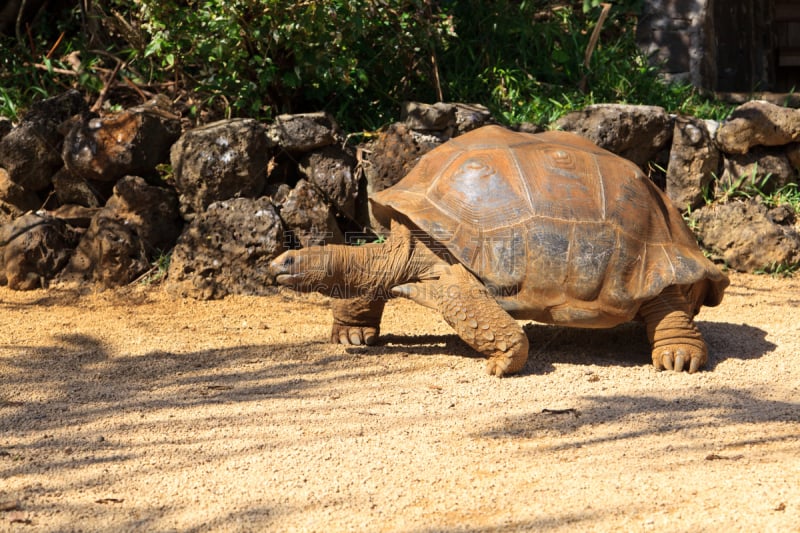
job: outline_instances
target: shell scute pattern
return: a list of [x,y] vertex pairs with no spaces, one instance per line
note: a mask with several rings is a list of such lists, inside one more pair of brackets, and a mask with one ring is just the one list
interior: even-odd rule
[[429,152],[402,181],[372,197],[374,213],[385,220],[400,213],[446,248],[454,258],[474,273],[514,316],[549,322],[600,328],[632,319],[642,301],[653,298],[669,285],[687,285],[709,280],[711,300],[722,292],[728,281],[703,255],[678,212],[659,189],[634,164],[600,148],[589,141],[568,132],[549,132],[534,135],[514,132],[497,126],[489,126],[464,134]]

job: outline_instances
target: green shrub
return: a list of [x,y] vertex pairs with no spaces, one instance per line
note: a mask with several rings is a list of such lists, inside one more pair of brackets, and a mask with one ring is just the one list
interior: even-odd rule
[[[402,101],[459,101],[486,104],[500,120],[509,123],[528,121],[545,124],[567,112],[597,102],[622,102],[661,105],[672,111],[717,118],[728,110],[700,97],[691,87],[665,84],[635,46],[636,0],[615,2],[587,66],[583,60],[601,9],[598,0],[559,2],[551,0],[499,0],[493,3],[474,0],[329,0],[307,1],[271,0],[98,0],[85,15],[78,7],[32,29],[30,43],[4,39],[0,68],[0,114],[13,117],[33,99],[78,86],[95,99],[109,82],[115,90],[105,96],[112,101],[123,93],[139,98],[132,86],[148,92],[165,92],[188,107],[189,114],[203,121],[225,116],[247,116],[267,120],[278,113],[329,110],[348,131],[371,130],[397,118]],[[70,66],[60,59],[75,51],[80,51],[81,72],[70,72]],[[62,31],[65,37],[59,46],[53,47]]]
[[442,53],[443,76],[451,99],[457,101],[477,101],[485,103],[508,123],[530,121],[545,125],[566,113],[596,103],[608,102],[659,105],[672,111],[699,115],[708,118],[720,118],[728,115],[730,106],[710,102],[689,85],[669,84],[660,79],[657,67],[650,65],[635,42],[635,29],[639,1],[616,2],[600,30],[598,42],[586,66],[585,58],[591,35],[597,24],[600,12],[599,1],[585,0],[581,3],[501,0],[489,3],[476,0],[453,2],[450,14],[454,19],[453,27],[460,38]]
[[433,48],[439,35],[439,18],[424,0],[408,0],[377,2],[366,0],[331,0],[316,2],[237,0],[200,0],[189,10],[176,7],[175,3],[156,0],[143,0],[139,16],[148,42],[142,56],[154,61],[166,76],[175,76],[203,97],[205,106],[222,100],[228,113],[266,118],[277,113],[327,109],[341,117],[360,113],[368,126],[375,126],[396,113],[401,99],[431,97],[425,71],[417,66],[424,47]]

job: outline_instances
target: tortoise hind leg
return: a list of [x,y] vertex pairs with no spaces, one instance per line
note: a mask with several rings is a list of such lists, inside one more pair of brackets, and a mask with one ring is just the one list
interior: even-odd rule
[[332,301],[331,306],[333,313],[333,322],[331,336],[331,342],[335,344],[356,345],[373,345],[377,343],[380,330],[380,323],[386,300],[380,299],[354,298],[352,299],[337,299]]
[[458,263],[447,268],[438,280],[436,293],[439,309],[444,319],[466,343],[489,358],[486,368],[488,374],[498,376],[515,373],[524,367],[528,357],[528,339],[519,324],[506,312],[500,306],[484,285],[464,267]]
[[678,286],[669,286],[655,298],[643,304],[638,312],[645,322],[648,338],[652,347],[652,360],[656,369],[682,371],[688,362],[688,373],[693,373],[706,364],[708,357],[707,346],[700,332],[694,323],[691,305]]

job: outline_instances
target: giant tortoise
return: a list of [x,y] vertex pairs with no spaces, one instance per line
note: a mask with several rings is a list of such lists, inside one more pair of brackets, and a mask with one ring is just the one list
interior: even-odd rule
[[425,155],[404,179],[371,197],[374,216],[391,231],[385,242],[361,246],[327,245],[287,251],[272,263],[279,284],[301,291],[315,291],[334,296],[332,342],[346,344],[375,344],[385,301],[400,295],[437,310],[467,344],[488,357],[487,372],[499,376],[518,372],[527,361],[529,342],[517,319],[584,328],[607,328],[635,319],[643,320],[652,349],[652,362],[659,369],[695,372],[708,361],[707,346],[693,320],[702,305],[719,305],[729,279],[703,254],[679,212],[637,166],[576,135],[557,131],[533,134],[515,132],[499,126],[486,126],[452,139]]

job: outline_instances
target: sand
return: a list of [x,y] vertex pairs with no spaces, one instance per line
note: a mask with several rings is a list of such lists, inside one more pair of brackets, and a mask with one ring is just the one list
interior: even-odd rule
[[709,368],[697,374],[658,372],[651,366],[643,326],[634,323],[611,330],[577,330],[534,324],[524,326],[532,344],[529,363],[520,375],[502,379],[485,376],[483,359],[462,343],[436,313],[403,300],[388,303],[381,346],[367,348],[330,345],[328,299],[282,291],[267,297],[230,297],[220,301],[181,300],[150,284],[82,296],[69,290],[15,292],[0,287],[0,531],[323,531],[694,531],[800,531],[800,279],[735,274],[722,306],[703,309],[697,321],[712,350]]

